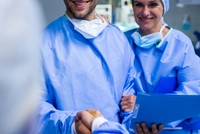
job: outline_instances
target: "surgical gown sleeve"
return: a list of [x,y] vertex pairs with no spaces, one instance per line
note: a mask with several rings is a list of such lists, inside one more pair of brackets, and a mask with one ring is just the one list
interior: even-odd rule
[[[137,76],[135,68],[133,67],[129,69],[128,75],[127,77],[125,86],[123,91],[123,95],[127,95],[127,94],[131,95],[135,95],[136,91],[135,92],[135,87],[134,78],[136,74]],[[122,123],[129,131],[130,123],[132,116],[134,116],[133,110],[132,110],[125,112],[122,110],[120,112],[120,116],[122,120]],[[134,59],[133,59],[131,64],[134,64]]]
[[[77,111],[72,111],[58,110],[53,106],[57,106],[54,103],[56,99],[57,99],[55,94],[53,92],[51,83],[48,72],[47,73],[45,67],[50,64],[45,64],[45,60],[44,60],[48,55],[48,53],[42,53],[43,61],[44,64],[43,65],[44,70],[43,73],[44,74],[43,78],[43,88],[42,92],[43,96],[40,98],[42,98],[38,108],[38,114],[39,122],[37,128],[37,134],[72,134],[72,125],[74,121]],[[44,35],[45,39],[43,47],[47,46],[50,44],[48,39],[52,37],[45,34]],[[42,48],[43,50],[45,49],[43,48]]]
[[125,128],[124,126],[118,123],[114,122],[108,122],[110,121],[106,122],[99,126],[101,127],[97,128],[95,131],[94,130],[92,134],[129,134],[129,133]]
[[72,133],[73,129],[72,131],[71,126],[74,120],[75,115],[76,115],[74,111],[62,111],[56,110],[50,103],[43,101],[40,106],[42,108],[39,115],[41,120],[40,120],[37,132],[39,134],[62,134],[67,133],[65,134]]
[[[37,132],[39,134],[72,134],[72,125],[77,112],[75,111],[65,111],[57,110],[52,104],[50,97],[51,92],[44,90],[43,95],[44,100],[41,100],[41,102],[39,106],[39,122]],[[45,87],[44,89],[46,89]]]
[[[179,69],[178,67],[177,75],[178,87],[174,92],[175,94],[182,95],[199,95],[200,93],[200,58],[195,54],[193,46],[190,40],[188,39],[189,40],[185,41],[186,45],[186,47],[183,58],[182,65]],[[176,121],[169,124],[167,125],[173,127],[174,127],[181,123],[183,121]],[[195,118],[196,117],[192,118],[195,119]],[[189,125],[189,122],[188,123]]]
[[[134,81],[133,76],[135,75],[135,71],[137,71],[133,68],[130,68],[126,82],[126,87],[124,88],[123,95],[130,94],[130,95],[134,95],[135,93]],[[130,122],[133,115],[134,117],[133,111],[134,110],[132,110],[125,112],[122,110],[120,112],[120,116],[122,120],[122,123],[126,128],[128,131],[130,127]]]
[[187,44],[183,59],[181,68],[178,69],[177,76],[178,83],[179,85],[176,91],[175,92],[176,94],[193,95],[199,95],[200,93],[200,58],[195,54],[193,45],[192,45],[191,41],[187,41],[188,44]]

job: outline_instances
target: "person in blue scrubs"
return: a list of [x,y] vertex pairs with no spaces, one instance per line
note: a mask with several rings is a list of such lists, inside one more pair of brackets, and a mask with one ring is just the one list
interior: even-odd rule
[[[133,94],[130,72],[133,68],[134,54],[128,41],[121,30],[112,24],[107,24],[94,10],[97,4],[98,0],[77,1],[73,0],[64,0],[66,7],[66,14],[51,23],[45,28],[44,33],[43,42],[41,46],[41,51],[43,63],[44,75],[44,81],[43,96],[38,109],[39,114],[38,115],[39,121],[37,133],[48,134],[52,133],[55,134],[70,134],[74,133],[74,128],[80,128],[76,126],[84,126],[83,122],[75,122],[76,114],[89,108],[97,109],[102,113],[107,120],[126,125],[129,123],[130,116],[127,116],[127,112],[120,109],[120,102],[123,94]],[[83,129],[75,130],[86,134],[89,130]]]
[[[191,41],[185,34],[180,31],[168,26],[163,20],[163,15],[168,11],[169,7],[169,0],[132,0],[132,2],[135,20],[139,26],[139,28],[124,32],[133,48],[135,55],[135,64],[137,71],[134,82],[135,87],[135,95],[137,92],[148,93],[170,93],[180,95],[200,95],[200,58],[195,54],[193,45]],[[165,130],[165,127],[176,127],[183,121],[176,121],[164,126],[164,130],[160,134],[195,134],[200,133],[196,130]],[[137,133],[141,134],[148,133],[154,133],[146,127],[145,123],[141,124],[137,124]],[[191,120],[187,123],[192,123]]]

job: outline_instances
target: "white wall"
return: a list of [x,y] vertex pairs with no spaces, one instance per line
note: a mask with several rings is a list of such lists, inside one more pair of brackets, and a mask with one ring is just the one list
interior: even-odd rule
[[64,15],[66,7],[65,9],[65,6],[63,0],[40,0],[45,16],[46,21],[46,25],[47,25],[54,20],[63,15]]
[[[177,7],[176,5],[176,1],[174,0],[170,0],[170,6],[169,10],[166,14],[164,18],[165,18],[165,21],[169,26],[182,31],[183,32],[188,36],[189,36],[192,41],[195,42],[196,40],[196,38],[193,33],[196,30],[200,31],[200,5],[186,5],[182,8]],[[184,14],[188,14],[190,19],[190,22],[191,26],[189,30],[183,30],[182,27],[182,22],[184,18]]]

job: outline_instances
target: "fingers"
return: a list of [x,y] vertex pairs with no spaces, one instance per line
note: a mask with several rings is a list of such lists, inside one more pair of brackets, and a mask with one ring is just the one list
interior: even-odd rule
[[75,119],[75,123],[76,122],[80,120],[82,116],[82,112],[78,112],[76,115]]
[[163,129],[163,125],[161,124],[160,123],[157,127],[156,124],[152,124],[151,126],[152,130],[152,134],[159,134]]
[[103,15],[100,15],[100,19],[101,19],[103,23],[105,19],[106,23],[107,21],[107,25],[109,22],[108,18]]
[[138,122],[136,125],[136,131],[135,129],[136,134],[159,134],[163,129],[163,125],[161,124],[160,123],[157,127],[156,124],[152,124],[151,127],[151,129],[149,129],[147,125],[145,124],[147,123],[142,122],[144,123],[139,124]]
[[158,130],[156,124],[152,124],[151,126],[152,130],[152,134],[158,134]]
[[86,111],[81,111],[77,113],[75,118],[75,122],[78,121],[84,117],[86,113],[84,112]]
[[102,115],[99,110],[89,109],[85,110],[87,111],[81,111],[77,113],[75,119],[75,123],[80,121],[80,119],[82,123],[89,129],[91,129],[92,124],[93,120],[97,117],[102,116]]
[[140,124],[138,122],[136,125],[136,131],[135,129],[136,134],[144,134],[143,130]]
[[163,129],[163,124],[159,124],[158,127],[158,133],[160,133]]
[[142,122],[144,123],[139,124],[138,122],[136,125],[136,130],[137,128],[136,133],[139,134],[151,134],[151,132],[146,125],[146,123]]
[[147,124],[143,122],[142,124],[141,122],[141,126],[143,130],[144,134],[151,134],[150,131],[146,125]]
[[93,115],[86,111],[80,111],[82,112],[78,112],[76,116],[75,121],[76,122],[80,120],[81,120],[84,125],[88,128],[91,129],[92,123],[95,118]]
[[79,122],[78,120],[75,124],[75,127],[77,134],[91,134],[91,130],[86,127],[80,119]]
[[135,104],[136,98],[136,96],[130,95],[124,95],[123,97],[122,95],[121,104],[120,102],[121,108],[122,110],[126,112],[133,110]]
[[100,15],[100,17],[98,18],[100,18],[103,23],[104,21],[105,16],[104,15]]
[[97,117],[102,116],[101,112],[98,110],[93,109],[89,108],[90,109],[85,110],[94,116],[95,117]]

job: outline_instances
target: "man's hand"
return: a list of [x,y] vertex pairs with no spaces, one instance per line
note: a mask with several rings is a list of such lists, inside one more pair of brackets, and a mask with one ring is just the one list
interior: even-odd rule
[[93,115],[86,111],[80,111],[82,112],[78,112],[75,119],[75,122],[77,122],[81,120],[82,123],[90,130],[91,130],[92,123],[95,118]]
[[133,110],[134,106],[135,106],[136,96],[132,95],[123,95],[121,101],[120,106],[121,104],[121,109],[126,112]]
[[99,16],[99,17],[103,23],[105,20],[108,25],[110,22],[107,17],[103,15],[98,15],[97,13],[97,16]]
[[92,109],[87,109],[86,111],[82,111],[77,113],[75,120],[75,128],[77,133],[80,134],[91,134],[91,129],[92,123],[95,118],[100,116],[103,117],[101,113],[100,112],[100,111]]
[[138,122],[136,125],[137,130],[136,131],[135,130],[136,134],[159,134],[163,129],[163,125],[161,124],[160,123],[157,127],[156,124],[152,124],[151,127],[151,129],[147,129],[149,128],[145,125],[147,124],[143,122],[144,123],[139,124]]
[[103,116],[99,110],[97,110],[89,108],[90,109],[85,110],[95,117],[99,117],[99,116],[103,117]]
[[76,132],[78,134],[91,134],[91,130],[86,127],[81,120],[79,120],[75,122],[75,126]]

